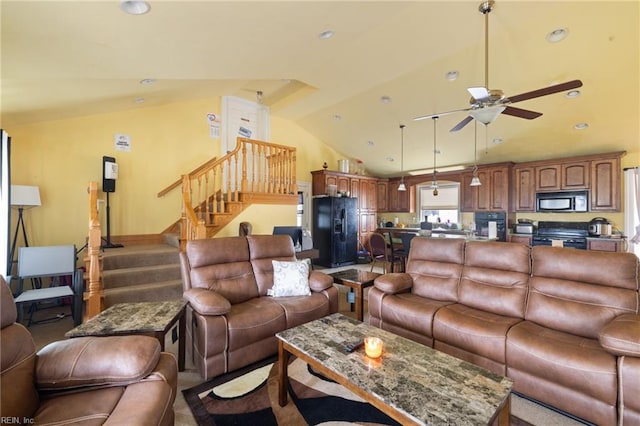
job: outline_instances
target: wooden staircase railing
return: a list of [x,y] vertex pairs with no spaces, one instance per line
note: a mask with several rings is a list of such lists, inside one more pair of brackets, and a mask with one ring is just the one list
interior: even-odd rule
[[[241,205],[259,202],[267,204],[295,204],[297,199],[296,168],[296,148],[243,138],[238,138],[236,148],[222,158],[210,160],[191,173],[182,177],[182,210],[180,222],[181,246],[183,251],[187,240],[205,238],[210,236],[208,229],[222,227],[236,214],[243,209]],[[101,242],[101,230],[97,207],[98,201],[98,184],[92,181],[89,185],[89,228],[87,246],[89,254],[85,257],[87,288],[83,295],[85,305],[84,320],[92,318],[103,310],[104,302],[104,289],[101,281],[102,267]]]
[[85,260],[86,268],[87,291],[84,292],[83,297],[85,304],[84,321],[93,317],[102,311],[103,305],[103,290],[101,280],[101,256],[100,252],[101,242],[101,229],[97,209],[98,195],[97,182],[91,181],[88,188],[89,196],[89,209],[90,213],[88,238],[87,243],[88,254]]
[[242,209],[242,203],[263,202],[278,202],[278,197],[297,197],[296,170],[296,148],[262,141],[248,139],[238,137],[235,149],[212,163],[192,174],[183,176],[183,203],[181,219],[181,245],[183,250],[188,240],[210,236],[207,229],[219,228],[228,223],[229,217]]

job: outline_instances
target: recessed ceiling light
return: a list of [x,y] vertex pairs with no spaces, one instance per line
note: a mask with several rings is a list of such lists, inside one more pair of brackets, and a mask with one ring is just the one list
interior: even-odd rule
[[458,71],[452,70],[453,71],[449,71],[445,74],[445,78],[449,81],[454,81],[458,79],[459,73]]
[[151,85],[155,83],[157,81],[154,79],[150,78],[146,78],[142,80],[141,79],[139,83],[142,85]]
[[436,154],[441,154],[441,151],[438,149],[432,151]]
[[391,98],[390,97],[385,95],[380,98],[380,101],[384,104],[389,104],[391,102]]
[[137,104],[141,104],[145,102],[145,99],[141,97],[134,99],[134,102]]
[[574,128],[577,130],[583,130],[589,127],[588,123],[581,122],[574,125]]
[[565,96],[566,97],[571,99],[580,96],[581,92],[578,90],[571,90],[566,93]]
[[146,1],[134,0],[124,0],[120,2],[120,9],[129,14],[136,15],[141,15],[147,13],[150,9],[150,5]]
[[318,35],[319,38],[324,40],[333,37],[334,35],[335,34],[333,30],[325,30]]
[[338,114],[334,114],[333,118],[335,121],[339,121],[342,120],[342,116]]
[[505,141],[501,138],[494,138],[492,141],[492,143],[498,145],[503,143]]
[[368,140],[367,143],[368,146],[373,146],[375,145],[374,141],[370,140]]
[[386,160],[390,162],[394,162],[395,161],[393,157],[387,157]]
[[554,30],[547,34],[546,39],[547,41],[551,43],[555,43],[563,40],[567,37],[568,33],[568,30],[564,28],[560,28]]

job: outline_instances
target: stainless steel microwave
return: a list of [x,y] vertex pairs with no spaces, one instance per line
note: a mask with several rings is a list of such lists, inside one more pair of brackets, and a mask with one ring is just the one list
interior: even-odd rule
[[536,212],[588,212],[588,191],[568,191],[566,192],[542,192],[536,193]]

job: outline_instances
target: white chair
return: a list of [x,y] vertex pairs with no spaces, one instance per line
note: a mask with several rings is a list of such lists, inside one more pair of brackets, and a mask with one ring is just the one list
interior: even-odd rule
[[[17,296],[15,300],[18,310],[18,315],[21,320],[22,304],[27,303],[31,304],[28,326],[32,324],[32,318],[35,304],[39,302],[71,297],[73,301],[71,309],[75,325],[79,325],[81,321],[83,282],[82,270],[76,269],[76,251],[74,245],[63,245],[59,246],[23,247],[19,248],[18,266],[18,279]],[[25,279],[31,279],[33,284],[37,278],[46,277],[68,276],[72,276],[72,287],[65,285],[44,288],[36,285],[34,289],[23,291],[23,284]]]

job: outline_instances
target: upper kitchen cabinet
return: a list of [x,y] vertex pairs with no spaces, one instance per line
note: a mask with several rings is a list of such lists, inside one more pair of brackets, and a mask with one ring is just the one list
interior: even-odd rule
[[377,212],[388,212],[388,179],[379,179],[377,182]]
[[536,167],[536,191],[548,191],[571,190],[588,189],[590,176],[590,161],[580,161],[578,162],[564,162],[557,164],[547,164]]
[[530,212],[535,211],[535,192],[588,190],[590,199],[590,211],[620,211],[621,163],[621,158],[626,152],[609,153],[552,160],[548,160],[517,164],[514,168],[513,178],[513,210],[517,212]]
[[462,212],[485,211],[505,211],[509,210],[509,178],[511,170],[511,165],[501,165],[499,166],[479,167],[478,174],[481,184],[480,186],[470,186],[471,180],[473,176],[473,172],[466,172],[462,174],[461,183],[461,203],[460,208]]
[[535,167],[523,167],[515,166],[513,173],[514,176],[513,181],[514,190],[513,201],[514,204],[513,209],[515,211],[530,212],[535,212]]
[[621,180],[621,172],[620,157],[594,160],[591,163],[591,186],[590,197],[591,211],[620,211],[621,198],[620,194]]
[[404,191],[399,191],[398,188],[401,180],[398,178],[389,179],[388,186],[388,212],[409,212],[413,211],[412,204],[413,199],[412,192],[415,188],[410,186],[409,184],[405,182],[407,189]]

